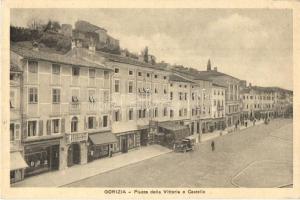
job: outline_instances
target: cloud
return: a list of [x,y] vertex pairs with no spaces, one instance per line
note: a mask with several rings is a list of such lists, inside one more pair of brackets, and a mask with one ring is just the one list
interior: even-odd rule
[[251,19],[251,18],[243,16],[239,14],[233,14],[225,18],[221,18],[208,24],[204,31],[202,35],[204,40],[202,44],[216,53],[224,51],[224,50],[228,53],[234,52],[237,50],[244,50],[259,49],[263,48],[268,41],[269,37],[268,33],[264,29],[258,20]]

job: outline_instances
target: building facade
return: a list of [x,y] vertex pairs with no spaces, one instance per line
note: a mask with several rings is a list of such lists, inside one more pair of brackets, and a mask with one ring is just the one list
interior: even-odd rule
[[26,162],[29,166],[25,171],[25,176],[29,176],[53,170],[61,169],[72,166],[76,164],[83,164],[87,162],[89,149],[91,145],[89,135],[111,130],[111,124],[109,120],[110,96],[110,78],[111,71],[102,65],[89,63],[86,61],[73,58],[63,55],[56,55],[36,50],[24,49],[12,45],[11,50],[11,61],[17,63],[23,71],[23,88],[20,102],[23,102],[22,117],[22,144],[24,147],[24,157]]

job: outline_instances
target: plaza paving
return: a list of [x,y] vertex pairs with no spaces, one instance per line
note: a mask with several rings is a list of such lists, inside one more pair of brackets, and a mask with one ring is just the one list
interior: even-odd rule
[[210,148],[210,141],[207,141],[197,146],[195,151],[187,153],[169,153],[134,164],[78,181],[64,186],[71,187],[278,187],[292,184],[292,137],[293,131],[291,119],[278,119],[273,121],[268,125],[262,124],[222,136],[214,139],[216,148],[213,153]]

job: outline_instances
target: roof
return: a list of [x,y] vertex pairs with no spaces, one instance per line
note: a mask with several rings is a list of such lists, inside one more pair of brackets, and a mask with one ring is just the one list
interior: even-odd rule
[[222,76],[226,76],[234,79],[239,80],[239,79],[230,75],[214,70],[211,70],[207,71],[199,71],[199,74],[198,72],[197,77],[202,78],[202,77],[206,77],[210,79],[210,78],[215,77]]
[[159,127],[169,130],[173,131],[184,130],[189,128],[186,126],[173,123],[163,123],[159,124]]
[[11,152],[10,155],[10,169],[11,171],[14,170],[27,168],[28,166],[21,154],[20,152]]
[[95,32],[95,31],[100,29],[101,30],[107,31],[104,28],[100,27],[97,26],[86,21],[82,20],[77,20],[79,21],[76,21],[75,25],[75,29],[78,30],[82,31],[83,32]]
[[89,136],[90,140],[94,143],[92,144],[98,145],[107,144],[116,143],[117,141],[117,139],[115,135],[110,132],[106,132],[102,133],[98,133],[90,134]]
[[110,69],[102,65],[93,63],[73,56],[63,55],[52,53],[41,51],[35,51],[31,49],[20,47],[18,45],[14,45],[12,44],[10,49],[17,54],[25,58],[26,59],[31,59],[35,60],[48,61],[56,63],[71,65],[86,67],[91,67],[103,69]]
[[178,73],[186,75],[184,76],[188,76],[192,79],[197,80],[212,81],[209,79],[207,78],[209,77],[203,76],[199,77],[197,73],[196,75],[196,73],[185,70],[179,69],[174,69],[173,67],[172,71]]
[[187,79],[186,79],[183,77],[176,74],[171,74],[170,76],[169,74],[169,79],[170,81],[181,82],[193,83],[193,82]]
[[213,86],[226,88],[226,86],[224,85],[218,84],[213,82],[212,84]]

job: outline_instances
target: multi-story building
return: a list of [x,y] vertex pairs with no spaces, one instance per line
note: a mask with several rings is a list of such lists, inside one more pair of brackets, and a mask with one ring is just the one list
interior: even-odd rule
[[251,86],[251,83],[249,86],[241,90],[242,112],[243,112],[242,119],[256,119],[276,117],[280,116],[283,117],[286,112],[292,111],[292,104],[290,100],[292,95],[291,91],[286,90],[279,88],[269,87]]
[[217,68],[211,69],[211,64],[209,59],[207,66],[207,71],[200,71],[199,75],[206,78],[219,85],[225,86],[226,87],[225,92],[225,100],[226,122],[226,126],[229,127],[240,124],[240,101],[239,90],[240,80],[234,77],[224,73],[218,72]]
[[211,116],[214,126],[213,125],[213,130],[221,130],[225,129],[226,125],[225,110],[225,91],[226,87],[215,83],[212,84],[211,99]]
[[114,147],[114,151],[119,152],[127,152],[128,150],[152,143],[154,139],[155,130],[150,127],[152,121],[155,122],[167,121],[170,119],[169,115],[170,111],[169,90],[169,73],[166,68],[161,67],[122,55],[111,54],[91,50],[95,48],[75,48],[68,54],[73,56],[82,58],[91,62],[98,63],[104,62],[106,66],[113,70],[111,88],[112,98],[111,96],[112,105],[111,109],[112,121],[112,132],[117,138],[118,142]]
[[10,171],[10,179],[11,183],[19,181],[24,178],[24,170],[27,166],[27,165],[23,158],[24,156],[24,151],[23,147],[21,143],[21,132],[22,118],[23,102],[20,100],[22,99],[23,81],[22,69],[18,65],[16,62],[11,62],[10,65]]
[[[25,171],[25,176],[28,176],[52,170],[62,169],[77,164],[82,164],[87,162],[89,156],[92,159],[107,155],[111,152],[113,148],[112,144],[116,143],[116,139],[111,133],[110,113],[110,90],[111,70],[100,64],[91,63],[84,60],[64,55],[42,52],[37,49],[24,49],[15,45],[11,45],[11,63],[17,63],[23,72],[23,81],[20,101],[23,105],[21,112],[22,142],[24,149],[24,158],[29,166]],[[94,148],[94,145],[103,145],[100,149]],[[103,139],[99,140],[100,133]]]

